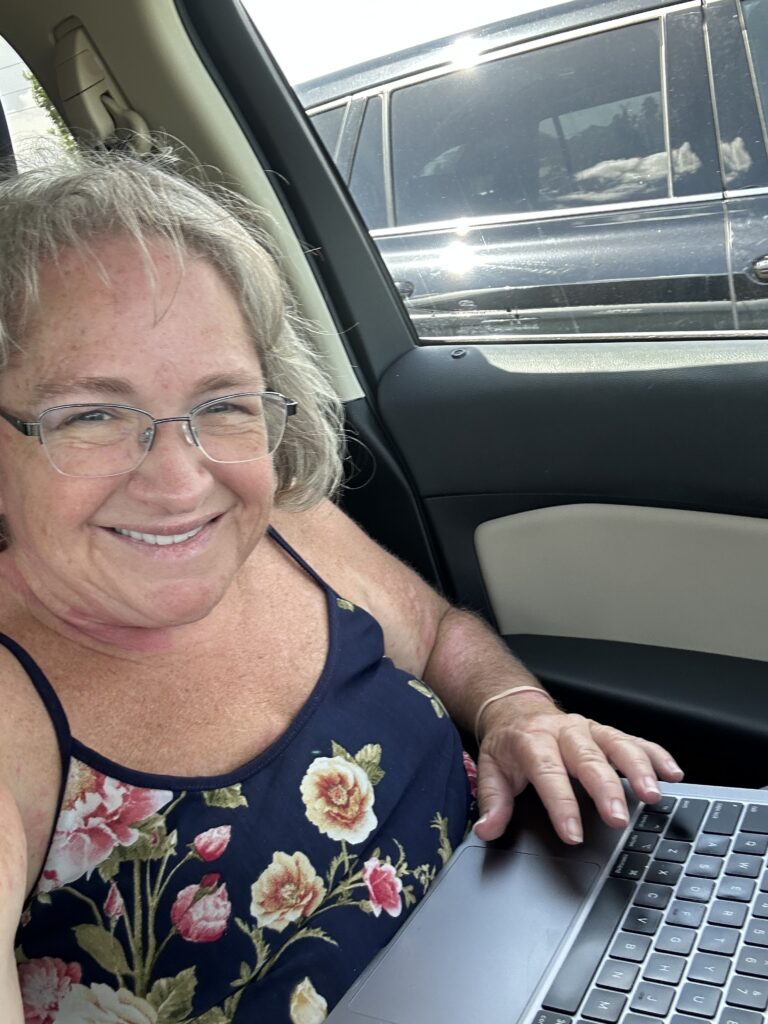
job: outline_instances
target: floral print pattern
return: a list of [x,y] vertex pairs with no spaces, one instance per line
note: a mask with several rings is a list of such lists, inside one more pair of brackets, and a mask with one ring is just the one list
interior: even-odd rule
[[364,610],[330,593],[331,650],[343,652],[296,723],[276,746],[235,776],[203,783],[124,771],[73,741],[65,793],[42,875],[23,912],[16,948],[26,1024],[247,1024],[258,1019],[275,1024],[319,1024],[370,959],[392,938],[400,924],[427,891],[465,832],[472,807],[459,736],[430,687],[397,670],[384,656],[380,628]]

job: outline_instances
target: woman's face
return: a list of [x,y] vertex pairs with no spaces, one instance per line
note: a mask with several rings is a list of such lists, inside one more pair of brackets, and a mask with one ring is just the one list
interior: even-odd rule
[[[117,627],[162,628],[199,620],[216,606],[266,529],[272,506],[274,483],[271,458],[244,464],[216,464],[187,442],[179,422],[159,425],[153,448],[138,469],[122,476],[97,479],[65,477],[53,469],[37,439],[24,437],[3,421],[0,425],[0,510],[6,517],[11,543],[3,557],[9,577],[52,615],[81,630],[106,637]],[[45,264],[41,277],[41,307],[26,331],[22,355],[0,379],[0,407],[29,421],[51,406],[69,403],[123,403],[142,408],[157,418],[186,414],[195,404],[227,394],[265,389],[260,366],[236,300],[222,277],[203,259],[191,259],[183,273],[164,242],[151,245],[157,284],[150,284],[143,261],[130,239],[117,237],[93,245],[107,276],[72,252],[60,253],[58,262]],[[200,530],[188,540],[160,545],[126,535],[126,531],[148,535],[178,535]]]

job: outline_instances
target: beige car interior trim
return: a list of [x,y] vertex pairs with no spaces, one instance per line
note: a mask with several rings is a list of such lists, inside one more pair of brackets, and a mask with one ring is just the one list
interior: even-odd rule
[[487,590],[501,634],[539,634],[626,642],[699,651],[768,661],[768,520],[683,510],[596,504],[574,504],[529,511],[482,523],[475,532],[475,546]]
[[[101,0],[34,0],[35,16],[30,18],[29,0],[4,0],[0,26],[4,36],[38,78],[45,91],[66,118],[67,111],[58,89],[56,37],[64,23],[80,22],[85,37],[89,38],[118,98],[112,113],[122,113],[138,126],[145,118],[151,131],[161,131],[184,142],[204,166],[219,169],[223,180],[259,204],[265,212],[265,229],[274,236],[284,259],[283,269],[295,294],[302,316],[310,323],[312,338],[342,400],[350,401],[364,394],[304,252],[270,184],[269,173],[259,163],[233,115],[200,60],[171,0],[131,0],[125,3]],[[94,106],[82,101],[77,107],[83,117]],[[103,120],[81,126],[103,132]],[[97,105],[99,120],[107,106]]]

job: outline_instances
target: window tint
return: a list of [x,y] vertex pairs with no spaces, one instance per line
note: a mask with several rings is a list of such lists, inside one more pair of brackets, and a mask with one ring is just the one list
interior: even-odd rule
[[358,143],[353,162],[350,183],[350,190],[361,214],[368,227],[372,229],[387,226],[387,218],[384,177],[382,127],[382,101],[380,97],[373,97],[367,101]]
[[334,158],[336,154],[336,150],[346,109],[346,104],[311,115],[311,119],[314,127],[321,139],[330,156]]
[[398,224],[582,206],[661,197],[668,194],[669,163],[664,140],[658,27],[656,22],[630,26],[508,57],[394,91],[392,99],[392,135],[396,216]]
[[670,147],[672,158],[673,191],[676,196],[688,196],[717,193],[721,187],[717,155],[716,135],[712,110],[700,11],[696,10],[685,10],[669,14],[665,20],[667,94],[668,98]]
[[742,5],[747,31],[750,54],[764,116],[768,121],[768,2],[764,0],[745,0]]

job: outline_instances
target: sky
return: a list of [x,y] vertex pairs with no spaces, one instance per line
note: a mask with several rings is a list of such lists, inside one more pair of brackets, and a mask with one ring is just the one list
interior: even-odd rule
[[335,70],[436,38],[467,30],[528,11],[551,6],[554,0],[478,0],[472,3],[451,5],[442,0],[387,0],[377,3],[365,3],[360,0],[326,0],[323,4],[313,3],[295,4],[271,0],[241,0],[290,82],[296,84]]
[[[444,0],[387,0],[383,3],[367,4],[357,0],[327,0],[322,4],[304,2],[299,4],[284,0],[241,0],[290,82],[297,84],[335,70],[436,38],[466,31],[470,36],[472,28],[552,5],[557,0],[479,0],[450,9]],[[0,95],[14,142],[14,148],[24,149],[24,140],[50,136],[50,124],[45,113],[36,106],[32,92],[24,76],[25,67],[8,44],[0,37]]]

